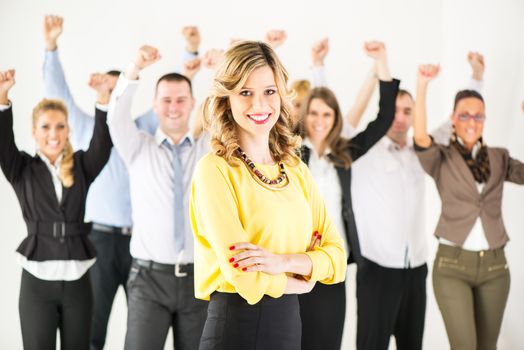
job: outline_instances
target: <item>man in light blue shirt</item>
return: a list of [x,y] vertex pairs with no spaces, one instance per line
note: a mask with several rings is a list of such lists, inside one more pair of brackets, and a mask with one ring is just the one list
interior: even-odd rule
[[[131,265],[131,258],[129,246],[132,230],[132,218],[128,171],[118,152],[113,147],[108,163],[92,185],[87,197],[86,218],[94,222],[91,238],[97,250],[97,262],[91,269],[91,276],[93,284],[95,307],[91,340],[91,349],[102,349],[104,346],[109,316],[116,292],[121,284],[127,293],[126,285]],[[43,67],[45,98],[58,98],[65,102],[69,111],[69,124],[71,128],[71,143],[75,149],[86,149],[94,129],[94,118],[80,109],[76,104],[69,89],[58,54],[57,41],[63,30],[63,19],[55,16],[46,16],[44,26],[44,34],[46,50]],[[153,135],[159,125],[156,116],[152,109],[135,120],[137,128]],[[120,73],[116,71],[110,71],[105,74],[92,76],[92,80],[101,79],[113,89]],[[184,61],[195,58],[196,53],[187,52]],[[109,102],[110,94],[101,97]]]

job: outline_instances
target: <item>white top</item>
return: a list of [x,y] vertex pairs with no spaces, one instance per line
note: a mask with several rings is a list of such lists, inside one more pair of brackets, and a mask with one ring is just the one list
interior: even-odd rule
[[342,190],[335,166],[329,160],[326,156],[330,153],[330,149],[328,148],[323,156],[319,156],[311,142],[308,138],[305,138],[302,144],[310,149],[310,158],[308,163],[308,167],[315,182],[325,202],[328,214],[332,219],[335,225],[337,232],[339,232],[344,241],[346,250],[349,254],[349,244],[348,244],[342,217]]
[[352,192],[353,206],[359,239],[361,254],[366,258],[382,266],[390,268],[413,268],[423,265],[427,258],[427,239],[424,231],[425,201],[425,190],[424,173],[413,148],[412,140],[408,137],[408,144],[401,148],[385,136],[352,166]]
[[[59,260],[37,261],[28,260],[25,256],[17,252],[17,262],[27,271],[36,277],[43,280],[57,281],[59,280],[68,281],[77,280],[82,277],[95,262],[96,258],[85,260]],[[63,189],[62,183],[59,177],[59,174],[62,158],[61,154],[53,166],[48,158],[39,151],[37,153],[44,162],[50,172],[58,202],[61,202]]]
[[138,130],[131,116],[131,106],[134,94],[138,85],[138,80],[128,80],[125,76],[121,75],[112,94],[108,114],[107,121],[114,145],[127,167],[129,174],[133,225],[133,233],[130,244],[130,252],[133,257],[167,264],[186,263],[193,263],[193,237],[189,220],[189,207],[190,185],[195,164],[204,155],[210,151],[210,142],[208,133],[203,133],[199,139],[195,140],[187,134],[182,140],[188,138],[192,146],[184,148],[180,155],[183,170],[184,192],[184,209],[187,218],[184,235],[185,239],[185,248],[178,255],[175,248],[174,183],[174,171],[172,165],[172,153],[163,142],[167,137],[158,129],[155,137]]

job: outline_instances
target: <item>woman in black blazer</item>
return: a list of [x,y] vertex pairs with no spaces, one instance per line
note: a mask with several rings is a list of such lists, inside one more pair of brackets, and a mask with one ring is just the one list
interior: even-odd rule
[[[301,134],[304,138],[302,149],[302,160],[309,166],[314,179],[318,186],[322,182],[328,184],[324,194],[327,208],[333,208],[340,204],[341,213],[329,213],[339,217],[340,234],[344,235],[349,246],[349,263],[356,262],[359,266],[362,262],[351,201],[351,163],[363,155],[385,135],[393,122],[395,114],[395,105],[399,81],[392,79],[388,67],[384,44],[377,42],[366,43],[366,54],[376,60],[377,68],[377,76],[380,82],[380,93],[379,112],[377,118],[367,126],[365,130],[348,140],[341,136],[343,119],[334,93],[326,87],[315,88],[304,102],[300,123]],[[346,305],[345,283],[332,285],[316,284],[312,292],[299,296],[302,324],[302,349],[340,349],[344,325]],[[325,166],[327,160],[329,166]]]
[[20,203],[28,235],[17,249],[18,259],[23,268],[19,304],[19,308],[24,349],[55,349],[56,329],[60,329],[61,349],[88,349],[92,314],[92,293],[88,270],[95,261],[96,253],[87,236],[90,231],[90,224],[84,222],[86,196],[90,185],[103,168],[109,157],[112,145],[106,122],[106,112],[96,108],[94,133],[88,150],[74,152],[68,140],[67,107],[59,100],[43,100],[33,109],[33,136],[37,144],[37,153],[34,157],[18,149],[14,139],[12,106],[8,99],[8,92],[14,84],[15,70],[0,72],[0,165],[6,178],[13,187]]

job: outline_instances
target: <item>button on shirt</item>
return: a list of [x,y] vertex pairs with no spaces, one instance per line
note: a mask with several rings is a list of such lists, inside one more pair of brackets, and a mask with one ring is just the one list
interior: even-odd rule
[[408,138],[408,143],[402,148],[391,141],[386,135],[365,155],[352,165],[352,191],[353,205],[362,256],[382,266],[390,268],[412,268],[420,266],[426,262],[427,254],[427,245],[424,224],[425,209],[424,202],[424,173],[413,148],[412,140]]
[[184,232],[184,249],[178,253],[176,247],[177,236],[175,219],[173,155],[171,150],[164,142],[172,142],[159,128],[154,137],[138,130],[131,117],[131,105],[134,94],[139,82],[130,80],[121,75],[112,95],[108,116],[108,124],[114,145],[127,166],[129,175],[131,200],[133,209],[132,216],[134,225],[130,245],[131,255],[136,258],[169,264],[193,262],[193,237],[189,223],[189,200],[191,179],[196,162],[204,155],[209,152],[209,136],[205,133],[197,139],[193,139],[189,133],[180,140],[185,144],[179,149],[183,172],[183,182],[184,214],[187,219]]

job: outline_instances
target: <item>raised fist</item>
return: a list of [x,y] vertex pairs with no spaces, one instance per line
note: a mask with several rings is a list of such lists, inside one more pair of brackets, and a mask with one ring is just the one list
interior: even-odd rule
[[190,52],[194,53],[198,52],[201,41],[201,37],[197,26],[186,26],[182,28],[182,34],[186,42],[186,50]]
[[61,34],[63,30],[63,18],[58,16],[50,15],[46,15],[44,19],[44,38],[45,42],[46,50],[51,51],[55,50],[57,45],[57,39]]
[[313,45],[311,52],[313,65],[316,66],[323,66],[324,64],[324,60],[326,56],[329,51],[329,40],[328,38],[324,38]]

